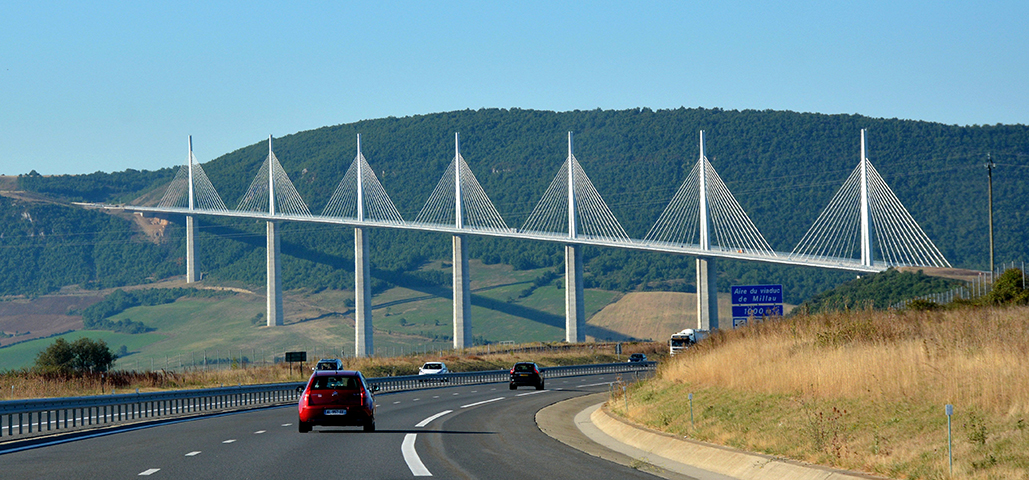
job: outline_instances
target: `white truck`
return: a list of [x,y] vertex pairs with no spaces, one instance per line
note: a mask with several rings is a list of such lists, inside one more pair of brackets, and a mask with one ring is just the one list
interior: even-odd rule
[[699,330],[688,328],[679,332],[672,334],[669,341],[670,351],[670,355],[675,355],[679,352],[688,348],[709,335],[709,331],[705,330]]

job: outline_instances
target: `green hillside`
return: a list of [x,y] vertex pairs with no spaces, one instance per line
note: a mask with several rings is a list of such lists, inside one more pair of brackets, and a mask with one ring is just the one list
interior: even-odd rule
[[[320,213],[356,153],[356,135],[361,132],[363,152],[405,219],[414,218],[453,156],[453,132],[461,132],[463,156],[509,226],[521,226],[566,157],[566,133],[575,131],[575,155],[630,237],[643,238],[697,159],[698,131],[705,130],[706,154],[748,214],[776,251],[790,251],[858,162],[859,129],[867,129],[869,158],[932,240],[955,266],[982,269],[988,263],[984,160],[988,151],[998,165],[994,174],[997,262],[1025,258],[1029,218],[1023,205],[1029,178],[1029,128],[1022,126],[952,126],[916,121],[770,111],[731,111],[703,109],[548,112],[544,111],[484,109],[364,121],[296,133],[275,139],[275,153],[313,212]],[[127,284],[144,277],[160,278],[182,272],[181,218],[171,217],[166,239],[160,246],[132,240],[127,226],[90,225],[79,252],[46,247],[58,241],[38,234],[49,226],[35,222],[30,229],[20,214],[44,207],[0,201],[4,220],[0,246],[17,246],[4,257],[2,272],[26,271],[0,285],[2,294],[45,292],[67,283]],[[350,230],[318,225],[283,225],[284,287],[344,289],[352,287],[353,235]],[[694,271],[691,257],[586,248],[585,286],[613,290],[692,290]],[[264,281],[264,226],[260,222],[201,218],[200,267],[211,280],[259,285]],[[159,189],[175,172],[169,170],[47,177],[21,176],[21,188],[66,199],[119,202]],[[370,233],[376,293],[408,279],[422,264],[450,256],[449,239],[444,235],[377,230]],[[720,261],[719,285],[772,282],[785,284],[786,302],[797,303],[854,277],[837,271]],[[228,206],[234,208],[268,153],[262,140],[211,161],[203,167]],[[537,242],[472,238],[469,253],[487,264],[505,263],[523,269],[561,266],[564,257],[559,246]],[[67,255],[84,259],[66,272],[52,272],[50,265],[64,265]],[[417,281],[448,288],[449,280],[438,276],[418,277]],[[54,207],[76,222],[94,222],[64,207]]]

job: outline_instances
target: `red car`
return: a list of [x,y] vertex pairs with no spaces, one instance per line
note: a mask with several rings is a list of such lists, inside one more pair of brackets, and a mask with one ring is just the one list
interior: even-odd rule
[[374,403],[372,392],[379,390],[377,386],[369,387],[363,375],[359,371],[339,370],[317,370],[311,376],[301,396],[298,407],[299,413],[298,430],[302,433],[310,432],[315,425],[330,426],[361,426],[368,432],[375,430]]

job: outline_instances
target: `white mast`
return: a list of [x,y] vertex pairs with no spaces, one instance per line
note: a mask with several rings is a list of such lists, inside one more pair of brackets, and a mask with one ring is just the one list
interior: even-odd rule
[[699,174],[699,211],[700,217],[699,221],[700,235],[700,248],[703,250],[710,250],[709,227],[707,200],[706,175],[706,161],[704,153],[704,144],[703,131],[700,131],[700,157],[699,161],[700,165]]
[[357,221],[364,221],[363,204],[363,181],[361,145],[361,138],[360,134],[357,134]]
[[275,215],[274,184],[274,172],[273,163],[274,159],[272,151],[272,136],[269,134],[268,147],[269,152],[268,161],[269,189],[269,215]]
[[190,211],[194,210],[194,185],[192,163],[193,156],[191,134],[188,138],[188,156],[187,160],[188,170],[188,207]]
[[461,170],[461,165],[459,149],[459,133],[455,131],[455,160],[454,158],[455,169],[455,227],[459,229],[463,228],[462,208],[461,185],[461,178],[460,174]]
[[577,234],[576,230],[575,213],[575,172],[573,166],[574,161],[573,154],[572,132],[568,132],[568,219],[568,224],[569,238],[576,238]]
[[861,128],[860,173],[860,210],[861,232],[861,263],[865,266],[872,266],[870,233],[869,228],[868,180],[867,173],[867,163],[865,141],[865,130]]

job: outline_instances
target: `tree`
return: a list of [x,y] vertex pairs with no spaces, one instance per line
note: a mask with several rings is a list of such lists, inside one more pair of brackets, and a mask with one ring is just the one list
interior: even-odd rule
[[82,338],[70,343],[62,338],[58,338],[48,348],[37,355],[36,362],[36,368],[46,372],[73,373],[83,373],[106,372],[114,363],[117,358],[102,339],[94,340],[87,338]]

